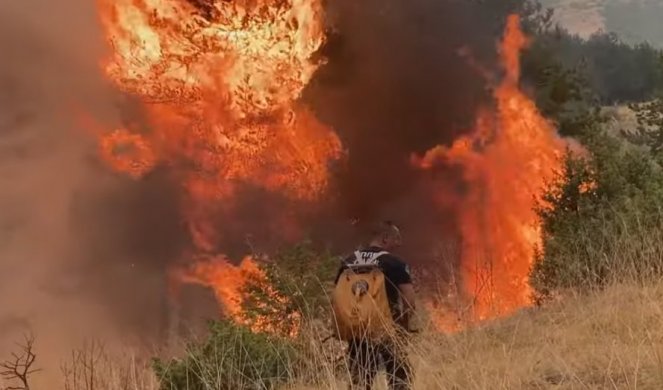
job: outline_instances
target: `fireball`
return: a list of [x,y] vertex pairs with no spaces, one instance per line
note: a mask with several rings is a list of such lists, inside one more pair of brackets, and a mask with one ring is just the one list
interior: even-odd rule
[[[137,163],[151,154],[158,163],[169,165],[180,174],[192,197],[221,198],[232,192],[233,183],[247,182],[298,198],[314,198],[323,191],[327,183],[327,162],[339,155],[340,143],[334,132],[321,124],[297,101],[319,64],[311,59],[324,41],[322,7],[318,0],[209,1],[197,2],[182,0],[99,0],[101,16],[112,50],[102,66],[108,78],[122,91],[139,98],[147,117],[141,131],[132,133],[133,142],[143,147],[128,155],[106,153],[105,160],[116,170],[134,175],[148,171],[149,165]],[[109,133],[103,141],[107,151],[121,141]],[[132,168],[141,165],[147,169]]]
[[[282,194],[293,199],[316,200],[324,191],[328,182],[327,163],[340,155],[340,141],[331,129],[321,124],[298,99],[321,62],[312,59],[325,40],[321,0],[242,0],[230,1],[198,0],[98,0],[100,15],[111,50],[102,65],[105,75],[121,91],[137,100],[142,116],[102,136],[100,141],[101,157],[114,170],[138,179],[159,165],[166,166],[185,194],[181,212],[189,228],[195,255],[186,259],[193,269],[182,279],[207,285],[214,289],[229,316],[239,318],[238,285],[245,274],[259,275],[248,259],[236,267],[221,258],[217,245],[219,234],[213,220],[219,209],[231,203],[237,185],[247,184]],[[234,285],[228,285],[229,277],[220,277],[223,273],[237,277]]]

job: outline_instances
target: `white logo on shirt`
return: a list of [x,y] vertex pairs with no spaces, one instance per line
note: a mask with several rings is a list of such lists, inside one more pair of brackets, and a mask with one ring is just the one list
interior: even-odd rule
[[364,251],[355,251],[355,258],[353,262],[350,266],[356,266],[377,265],[378,263],[378,258],[383,255],[389,253],[385,251],[378,252]]

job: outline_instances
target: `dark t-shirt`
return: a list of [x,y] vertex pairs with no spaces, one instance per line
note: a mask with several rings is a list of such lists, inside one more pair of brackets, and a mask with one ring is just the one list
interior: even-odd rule
[[400,292],[398,288],[399,285],[412,283],[409,267],[398,257],[390,253],[379,254],[386,251],[378,247],[368,247],[368,248],[360,250],[345,259],[338,271],[335,281],[336,284],[342,272],[346,269],[348,264],[367,264],[376,263],[381,269],[385,276],[386,291],[390,306],[394,315],[398,315],[397,311]]

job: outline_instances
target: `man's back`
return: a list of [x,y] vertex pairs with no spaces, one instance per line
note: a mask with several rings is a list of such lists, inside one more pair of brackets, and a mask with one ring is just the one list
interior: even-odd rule
[[[390,338],[377,342],[362,337],[349,340],[348,354],[351,377],[351,388],[362,388],[369,389],[378,370],[377,361],[381,356],[387,375],[390,390],[405,390],[410,388],[412,377],[411,370],[403,345],[406,340],[401,338],[397,341]],[[378,246],[369,246],[346,258],[340,268],[335,282],[337,283],[344,270],[353,266],[377,265],[382,271],[387,298],[394,323],[408,331],[409,328],[409,315],[401,309],[399,303],[406,298],[401,291],[404,287],[411,286],[412,282],[408,267],[402,260]]]
[[[387,251],[401,246],[401,236],[400,231],[396,225],[389,221],[385,221],[372,228],[369,247],[358,251],[344,261],[340,268],[335,281],[337,283],[344,270],[353,265],[368,265],[373,264],[379,266],[382,271],[387,298],[394,320],[409,331],[409,318],[414,309],[414,291],[408,267],[403,261]],[[403,342],[381,342],[376,345],[372,342],[363,338],[349,340],[348,354],[352,388],[370,388],[377,372],[377,355],[381,356],[386,370],[390,390],[405,390],[410,388],[412,378],[411,371],[407,357],[403,349]],[[399,303],[403,303],[403,311],[399,310]]]
[[401,314],[398,309],[400,300],[400,292],[398,286],[411,283],[411,277],[409,272],[409,268],[401,259],[377,246],[370,246],[366,248],[358,251],[346,258],[340,268],[335,281],[336,284],[340,276],[343,271],[350,266],[355,265],[376,265],[380,267],[385,277],[385,284],[387,296],[392,313],[395,318]]

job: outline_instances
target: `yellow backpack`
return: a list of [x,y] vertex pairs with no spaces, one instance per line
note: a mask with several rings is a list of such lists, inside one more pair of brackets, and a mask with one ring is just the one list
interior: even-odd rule
[[349,265],[341,274],[331,297],[335,328],[337,337],[343,340],[349,340],[355,338],[379,339],[389,335],[394,324],[386,291],[385,277],[380,267],[376,264]]

